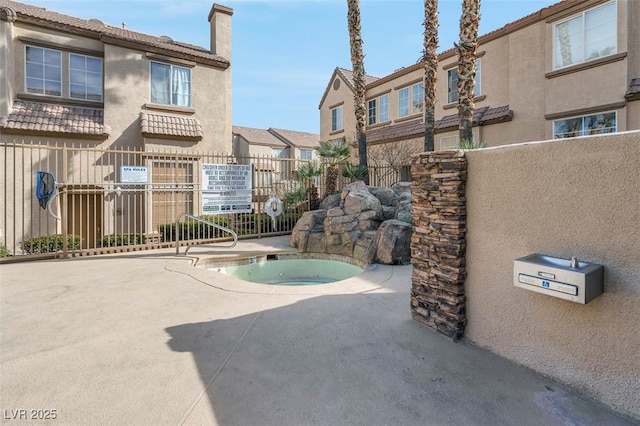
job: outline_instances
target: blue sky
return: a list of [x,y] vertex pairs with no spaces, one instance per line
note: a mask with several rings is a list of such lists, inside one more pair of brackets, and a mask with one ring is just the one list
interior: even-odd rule
[[[220,4],[233,8],[232,39],[233,124],[264,129],[271,127],[315,133],[319,133],[319,103],[335,66],[351,69],[348,32],[346,18],[346,0],[215,0]],[[128,29],[154,35],[168,35],[173,39],[209,48],[209,26],[207,19],[213,0],[22,0],[24,2],[85,19],[97,18],[115,27],[126,21]],[[361,21],[366,74],[383,77],[402,67],[414,64],[421,55],[424,5],[422,0],[361,0]],[[557,2],[552,0],[482,0],[480,36],[506,24]],[[450,49],[458,37],[461,0],[439,0],[439,50]]]

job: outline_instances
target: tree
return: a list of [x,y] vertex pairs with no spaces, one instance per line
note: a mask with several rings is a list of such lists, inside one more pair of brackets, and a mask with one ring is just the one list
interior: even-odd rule
[[458,51],[458,107],[460,140],[473,141],[473,136],[472,130],[474,109],[474,95],[476,54],[478,43],[478,30],[480,19],[480,0],[463,0],[462,5],[462,12],[460,20],[460,40],[456,47]]
[[298,175],[304,178],[306,183],[306,190],[309,195],[309,209],[314,210],[318,209],[320,203],[318,189],[315,183],[315,179],[321,175],[324,169],[324,164],[313,161],[301,164],[295,172]]
[[326,197],[337,192],[337,181],[339,174],[338,165],[348,159],[350,155],[350,150],[349,145],[345,142],[339,142],[335,143],[324,141],[320,141],[316,150],[327,166],[326,168],[325,181],[325,192],[324,197]]
[[436,94],[437,72],[438,58],[437,60],[438,38],[438,0],[424,0],[425,15],[424,20],[424,42],[423,59],[425,70],[424,92],[425,110],[425,132],[424,151],[434,151],[435,129],[435,110]]
[[[356,123],[356,135],[358,146],[358,154],[359,164],[361,168],[367,168],[367,152],[365,128],[366,122],[366,109],[365,105],[366,97],[364,58],[362,46],[359,0],[347,0],[348,12],[348,28],[350,39],[350,44],[351,58],[353,70],[354,98],[354,107]],[[368,184],[368,175],[365,179],[365,183]]]

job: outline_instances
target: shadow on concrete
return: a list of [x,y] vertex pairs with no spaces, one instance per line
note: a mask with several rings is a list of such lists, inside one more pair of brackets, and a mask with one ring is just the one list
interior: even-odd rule
[[294,301],[275,295],[268,299],[263,311],[235,318],[167,327],[170,348],[175,351],[192,353],[206,392],[199,404],[209,403],[218,423],[224,425],[380,425],[384,424],[475,425],[502,425],[631,424],[594,402],[565,387],[465,342],[455,343],[410,319],[408,305],[405,313],[388,307],[395,303],[383,300],[394,295],[378,295],[378,300],[354,294],[323,296]]

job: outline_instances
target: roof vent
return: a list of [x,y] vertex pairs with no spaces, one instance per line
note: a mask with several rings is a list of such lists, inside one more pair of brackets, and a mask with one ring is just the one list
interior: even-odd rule
[[172,44],[174,43],[173,39],[168,36],[164,35],[162,35],[161,37],[160,35],[160,40],[163,42],[167,43]]

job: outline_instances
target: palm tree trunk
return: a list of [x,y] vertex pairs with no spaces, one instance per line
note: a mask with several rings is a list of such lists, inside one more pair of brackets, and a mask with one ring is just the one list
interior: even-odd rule
[[[366,96],[364,58],[362,45],[359,0],[347,0],[348,10],[348,28],[350,39],[350,47],[353,70],[354,98],[354,107],[356,123],[356,136],[358,144],[358,153],[359,165],[367,167],[367,152],[365,128],[366,122],[366,108],[365,106]],[[365,184],[369,184],[368,177],[365,180]]]
[[423,58],[425,70],[425,79],[424,83],[425,99],[425,134],[424,151],[434,151],[435,145],[435,108],[436,96],[437,68],[438,62],[437,58],[438,40],[438,0],[424,0],[425,15],[424,22],[424,47]]
[[476,53],[478,44],[477,40],[478,36],[478,30],[480,19],[480,0],[463,0],[462,5],[462,13],[460,21],[460,42],[457,46],[459,59],[458,70],[458,103],[459,123],[460,141],[467,140],[472,142],[473,138],[472,128],[475,107],[474,100],[475,70]]

